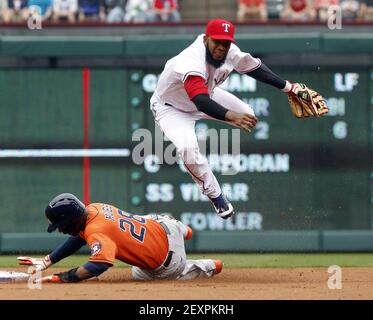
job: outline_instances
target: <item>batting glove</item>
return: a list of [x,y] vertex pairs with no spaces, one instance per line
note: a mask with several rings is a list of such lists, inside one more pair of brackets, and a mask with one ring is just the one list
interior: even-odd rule
[[37,279],[33,282],[38,283],[62,283],[61,278],[60,279],[59,275],[49,275],[51,276],[46,276],[39,279]]
[[40,279],[35,280],[35,283],[41,282],[42,283],[68,283],[79,282],[80,280],[76,273],[78,269],[79,268],[69,269],[68,271],[55,274],[48,276],[46,276]]
[[43,258],[36,258],[28,257],[20,256],[22,257],[17,257],[18,262],[20,265],[24,265],[33,266],[32,270],[29,273],[33,274],[39,271],[42,271],[46,269],[50,266],[52,265],[52,263],[49,257],[49,255],[48,255]]
[[36,280],[36,282],[49,283],[62,283],[61,278],[60,279],[59,275],[55,274],[51,276],[48,276],[44,277],[39,280]]

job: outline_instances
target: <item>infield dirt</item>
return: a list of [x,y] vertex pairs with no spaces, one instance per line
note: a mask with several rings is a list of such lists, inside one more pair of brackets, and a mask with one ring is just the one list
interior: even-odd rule
[[[32,300],[36,299],[55,300],[110,300],[180,300],[247,300],[258,299],[262,300],[273,299],[309,299],[373,299],[373,268],[344,267],[342,271],[342,288],[332,290],[328,288],[329,275],[326,268],[293,268],[289,269],[279,268],[223,269],[222,273],[212,278],[187,281],[164,281],[142,282],[131,280],[131,274],[130,269],[122,269],[118,268],[109,270],[98,279],[72,284],[43,284],[41,289],[29,289],[27,283],[0,284],[0,300]],[[53,268],[46,271],[43,275],[47,275],[65,270]],[[25,272],[24,268],[14,269]]]

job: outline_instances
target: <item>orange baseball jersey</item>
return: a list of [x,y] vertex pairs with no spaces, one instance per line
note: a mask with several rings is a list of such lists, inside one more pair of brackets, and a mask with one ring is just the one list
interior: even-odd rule
[[138,215],[133,215],[115,207],[107,204],[97,203],[92,203],[86,207],[88,214],[87,222],[84,231],[80,232],[80,237],[84,238],[91,249],[91,255],[89,261],[94,262],[103,262],[113,264],[115,259],[120,260],[128,264],[144,269],[155,269],[161,265],[165,259],[169,250],[167,237],[166,233],[161,225],[155,221],[149,219],[145,219]]

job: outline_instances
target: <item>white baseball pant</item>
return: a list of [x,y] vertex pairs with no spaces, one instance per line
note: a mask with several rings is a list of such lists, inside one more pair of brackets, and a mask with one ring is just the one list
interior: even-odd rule
[[[198,185],[203,194],[211,198],[217,198],[221,193],[221,188],[215,176],[209,166],[206,157],[201,154],[198,144],[197,137],[195,131],[195,122],[202,119],[217,120],[199,111],[193,112],[184,112],[172,106],[164,105],[166,103],[159,101],[154,94],[151,100],[151,108],[155,117],[156,122],[164,133],[172,143],[176,146],[178,154],[183,161],[186,168],[194,180]],[[240,113],[247,113],[254,116],[254,112],[251,106],[245,103],[237,97],[222,89],[217,87],[215,88],[211,98],[218,103],[230,110]]]
[[168,266],[166,268],[163,264],[155,270],[147,270],[134,266],[132,268],[132,275],[134,280],[152,280],[169,279],[188,280],[198,278],[212,277],[215,272],[215,268],[214,260],[209,259],[191,260],[187,260],[186,255],[184,241],[184,235],[186,235],[187,230],[185,225],[180,221],[170,217],[161,215],[141,216],[144,218],[150,218],[162,223],[165,224],[170,233],[167,235],[169,246],[169,251],[173,252],[171,260]]

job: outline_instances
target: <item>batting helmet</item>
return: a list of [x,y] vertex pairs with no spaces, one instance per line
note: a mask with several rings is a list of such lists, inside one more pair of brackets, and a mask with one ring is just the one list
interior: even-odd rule
[[82,218],[86,216],[86,212],[84,204],[75,196],[69,193],[63,193],[53,198],[47,206],[45,210],[45,215],[49,222],[49,225],[47,231],[50,233],[54,231],[59,228],[61,232],[70,234],[77,233],[81,230],[76,230],[81,227]]

